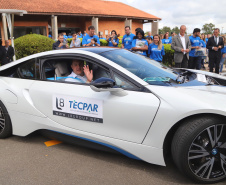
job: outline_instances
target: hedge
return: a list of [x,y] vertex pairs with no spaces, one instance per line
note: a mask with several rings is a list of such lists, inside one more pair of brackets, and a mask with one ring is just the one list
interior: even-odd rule
[[169,44],[162,44],[164,45],[165,55],[163,57],[163,61],[162,61],[166,66],[173,67],[175,66],[174,59],[174,50],[171,49],[171,45]]
[[52,39],[42,35],[36,34],[28,34],[15,39],[15,54],[17,59],[18,59],[37,53],[52,50],[52,46],[54,42]]

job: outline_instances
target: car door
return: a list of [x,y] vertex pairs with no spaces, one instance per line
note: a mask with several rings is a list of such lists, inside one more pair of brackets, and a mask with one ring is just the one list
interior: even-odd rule
[[[41,112],[55,122],[70,128],[87,132],[100,135],[119,139],[139,143],[141,143],[145,136],[153,120],[159,106],[160,101],[155,95],[149,92],[143,92],[131,81],[127,79],[120,74],[98,63],[98,66],[105,70],[109,77],[114,79],[123,88],[127,95],[121,96],[113,95],[110,91],[100,92],[95,92],[90,88],[90,84],[83,83],[61,82],[63,81],[49,80],[35,81],[31,86],[29,92],[35,107]],[[89,62],[97,66],[96,60],[92,58]],[[83,59],[88,62],[87,58]]]

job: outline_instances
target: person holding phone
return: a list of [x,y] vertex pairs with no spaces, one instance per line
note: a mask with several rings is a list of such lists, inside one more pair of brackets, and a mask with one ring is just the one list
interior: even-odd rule
[[69,47],[65,41],[64,40],[64,36],[62,33],[58,35],[58,41],[54,43],[52,49],[55,50],[60,49],[64,49],[69,48]]
[[108,41],[108,46],[113,47],[117,47],[119,43],[119,40],[117,36],[117,32],[114,30],[111,31],[111,36],[109,37],[107,41]]
[[81,45],[81,41],[78,37],[76,33],[74,32],[72,35],[72,42],[71,40],[70,48],[80,47]]

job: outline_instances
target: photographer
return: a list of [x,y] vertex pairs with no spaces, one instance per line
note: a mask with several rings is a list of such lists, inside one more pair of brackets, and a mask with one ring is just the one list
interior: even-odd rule
[[73,33],[72,36],[72,41],[70,45],[70,48],[79,47],[81,46],[81,41],[76,34],[77,33]]
[[54,43],[52,48],[53,50],[62,49],[69,48],[69,46],[68,46],[66,41],[64,41],[64,36],[62,33],[58,35],[58,41]]
[[113,47],[117,47],[119,43],[119,38],[118,40],[117,34],[115,30],[113,30],[111,31],[111,35],[107,40],[108,42],[108,46]]
[[95,30],[94,26],[89,26],[88,28],[88,32],[90,33],[86,34],[87,35],[83,38],[82,42],[82,46],[100,46],[100,43],[99,38],[96,34],[95,36]]

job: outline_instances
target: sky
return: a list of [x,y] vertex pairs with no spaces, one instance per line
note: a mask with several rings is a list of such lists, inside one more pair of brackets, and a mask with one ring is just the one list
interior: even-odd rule
[[[206,23],[212,23],[222,31],[223,26],[223,33],[226,33],[226,0],[109,0],[112,1],[118,1],[136,8],[148,13],[157,16],[163,19],[159,22],[159,28],[163,28],[163,26],[167,26],[173,28],[176,26],[180,27],[182,24],[186,25],[188,33],[192,33],[194,28],[200,28]],[[151,24],[147,22],[144,26],[144,31],[151,31]]]

